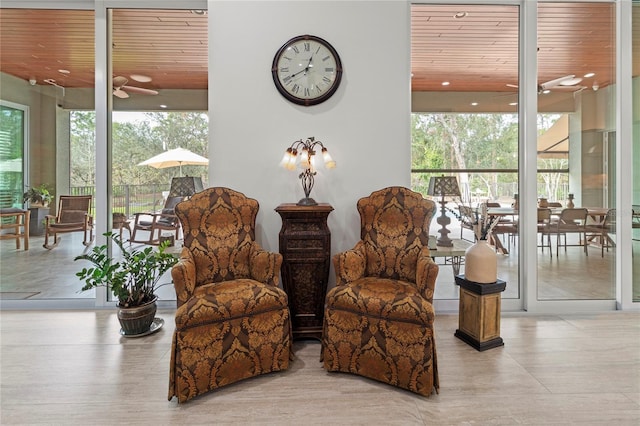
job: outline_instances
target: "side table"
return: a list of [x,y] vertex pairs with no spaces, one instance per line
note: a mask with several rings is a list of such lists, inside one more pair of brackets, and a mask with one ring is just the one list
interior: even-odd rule
[[444,258],[444,265],[451,264],[453,272],[454,278],[460,273],[460,268],[463,263],[466,250],[472,245],[472,243],[461,239],[452,239],[452,246],[448,247],[438,246],[436,244],[436,236],[429,236],[429,242],[430,256],[435,260],[439,257]]
[[459,326],[454,335],[473,347],[478,351],[482,351],[504,345],[503,339],[499,336],[500,332],[501,300],[501,292],[506,288],[506,282],[501,280],[487,285],[466,280],[464,275],[456,275],[455,280],[460,288],[459,311]]
[[281,270],[283,287],[288,296],[289,304],[292,320],[293,339],[308,338],[321,339],[325,301],[330,265],[330,231],[327,225],[327,217],[333,209],[331,205],[322,203],[314,206],[302,206],[292,203],[284,203],[275,209],[282,218],[282,226],[279,236],[279,250],[283,257],[283,262]]

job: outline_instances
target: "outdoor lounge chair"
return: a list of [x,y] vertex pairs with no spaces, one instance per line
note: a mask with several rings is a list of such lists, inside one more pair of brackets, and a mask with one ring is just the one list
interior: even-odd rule
[[[57,215],[47,215],[45,218],[45,239],[43,247],[49,250],[57,246],[60,240],[58,233],[80,232],[84,232],[83,245],[88,246],[93,240],[93,218],[91,214],[92,195],[79,195],[75,196],[69,195],[62,195],[59,200]],[[49,237],[53,235],[53,244],[49,244]]]

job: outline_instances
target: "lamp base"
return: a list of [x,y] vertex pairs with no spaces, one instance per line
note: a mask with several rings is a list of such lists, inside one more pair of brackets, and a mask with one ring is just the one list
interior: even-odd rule
[[445,247],[452,247],[453,245],[453,241],[446,236],[442,237],[442,236],[436,240],[436,246]]
[[446,226],[451,223],[451,219],[446,215],[445,204],[444,198],[441,202],[441,215],[436,219],[437,223],[441,225],[441,229],[437,230],[440,236],[436,241],[436,246],[447,247],[453,247],[453,241],[448,237],[449,231]]
[[297,205],[302,206],[314,206],[318,204],[315,200],[309,197],[305,197],[298,202]]

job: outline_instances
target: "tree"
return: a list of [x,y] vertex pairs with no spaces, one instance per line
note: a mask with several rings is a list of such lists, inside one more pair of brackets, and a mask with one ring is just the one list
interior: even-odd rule
[[[178,173],[177,168],[157,169],[150,167],[137,166],[139,163],[166,150],[181,147],[208,158],[208,115],[202,112],[147,112],[147,121],[127,122],[114,122],[112,128],[112,180],[114,185],[128,185],[153,184],[168,185],[172,177]],[[71,115],[71,186],[95,186],[95,112],[74,111]],[[183,166],[183,172],[193,176],[202,175],[205,169],[201,166]]]
[[[413,128],[412,161],[414,169],[517,169],[517,155],[518,130],[516,117],[508,114],[438,114],[414,114],[412,118]],[[465,170],[458,173],[461,189],[465,193],[464,198],[469,197],[471,192],[478,190],[485,192],[491,198],[498,197],[498,184],[513,181],[511,174],[485,173],[473,174],[473,179]],[[418,183],[414,178],[414,183]]]

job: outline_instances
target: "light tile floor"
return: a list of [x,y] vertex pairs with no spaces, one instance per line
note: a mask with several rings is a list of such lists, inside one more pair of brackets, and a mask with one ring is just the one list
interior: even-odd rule
[[130,424],[134,425],[197,424],[235,425],[509,425],[517,424],[549,425],[638,425],[640,421],[640,313],[629,312],[571,315],[534,315],[523,313],[503,314],[501,332],[506,346],[478,352],[454,336],[458,315],[438,315],[436,319],[436,338],[441,388],[439,394],[426,398],[390,386],[353,375],[326,372],[319,361],[320,344],[313,340],[295,342],[295,358],[289,370],[243,381],[178,405],[175,399],[167,401],[168,376],[174,310],[161,310],[157,315],[165,320],[165,326],[155,334],[136,339],[121,337],[115,311],[0,311],[0,424],[97,425]]

